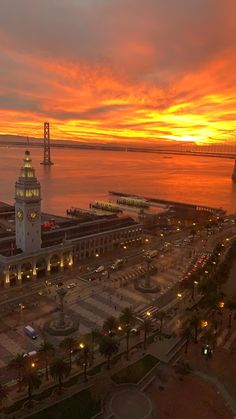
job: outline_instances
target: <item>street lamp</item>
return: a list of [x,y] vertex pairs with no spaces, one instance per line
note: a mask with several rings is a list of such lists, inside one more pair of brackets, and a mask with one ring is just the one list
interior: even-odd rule
[[122,328],[119,324],[118,329],[120,331],[122,331]]
[[95,255],[97,259],[99,256],[99,254],[97,253]]
[[150,311],[147,311],[146,314],[149,318],[151,315]]
[[85,346],[84,343],[81,342],[79,345],[80,349],[84,349]]
[[218,304],[219,308],[223,309],[225,305],[224,301],[220,301]]
[[35,362],[32,362],[31,365],[32,368],[35,368],[36,365]]

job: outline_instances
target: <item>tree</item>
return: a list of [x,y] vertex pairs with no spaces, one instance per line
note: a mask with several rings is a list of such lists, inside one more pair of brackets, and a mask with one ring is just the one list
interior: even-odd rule
[[44,341],[41,345],[39,349],[39,354],[41,357],[45,365],[45,370],[46,380],[50,379],[49,378],[49,370],[48,372],[49,359],[50,361],[55,352],[54,346],[49,342],[48,341]]
[[93,352],[88,345],[85,345],[81,344],[80,347],[79,355],[76,360],[77,365],[81,366],[81,365],[83,366],[84,380],[86,383],[87,379],[87,369],[88,365],[92,362],[93,358]]
[[125,332],[126,340],[126,354],[127,360],[129,359],[128,354],[129,356],[129,340],[131,331],[133,326],[135,325],[136,321],[135,315],[132,309],[133,308],[126,308],[122,310],[120,317],[120,322],[122,326],[123,331]]
[[25,360],[24,353],[21,354],[17,353],[15,357],[15,358],[12,359],[8,365],[8,368],[13,371],[17,371],[17,375],[18,389],[19,393],[22,389],[22,386],[23,372],[25,365]]
[[232,319],[233,311],[236,310],[236,302],[232,299],[233,300],[228,300],[226,303],[226,307],[227,307],[229,311],[228,324],[228,328],[231,328],[232,324]]
[[59,393],[61,393],[62,387],[62,379],[67,376],[68,376],[70,371],[70,367],[67,362],[63,359],[62,358],[58,358],[54,360],[50,367],[50,373],[52,377],[54,380],[58,380],[59,388]]
[[144,334],[143,347],[145,351],[146,349],[146,341],[149,333],[151,333],[153,329],[153,326],[151,321],[148,317],[148,319],[145,319],[141,326],[142,331],[143,330]]
[[60,347],[68,354],[69,360],[69,365],[71,371],[72,361],[72,355],[74,350],[78,348],[78,342],[76,338],[71,336],[72,337],[67,337],[60,343]]
[[2,405],[4,400],[8,397],[9,392],[8,388],[4,385],[3,386],[0,382],[0,404]]
[[111,359],[114,354],[118,352],[118,347],[119,347],[118,343],[113,337],[109,336],[103,336],[100,343],[99,348],[100,353],[107,359],[107,368],[110,369],[110,365]]
[[198,332],[200,323],[200,319],[199,315],[195,313],[196,314],[193,314],[189,321],[190,327],[191,325],[194,329],[194,343],[197,343],[198,341]]
[[23,372],[23,381],[22,379],[23,384],[27,386],[28,390],[28,396],[29,406],[31,406],[32,402],[32,391],[39,388],[41,384],[41,380],[38,375],[36,370],[31,367],[31,366],[29,362],[27,362]]
[[159,337],[161,341],[162,338],[163,326],[164,320],[168,317],[166,312],[164,310],[160,310],[156,312],[155,316],[156,320],[160,322]]
[[190,341],[192,337],[192,333],[191,329],[189,325],[187,325],[182,331],[182,337],[185,341],[185,354],[187,354],[188,350],[188,348]]
[[93,346],[98,343],[99,343],[99,342],[101,339],[102,335],[100,330],[95,328],[96,329],[92,329],[91,334],[91,338],[92,344]]
[[117,319],[113,316],[109,316],[104,322],[103,327],[103,331],[108,334],[113,334],[117,331],[118,323]]

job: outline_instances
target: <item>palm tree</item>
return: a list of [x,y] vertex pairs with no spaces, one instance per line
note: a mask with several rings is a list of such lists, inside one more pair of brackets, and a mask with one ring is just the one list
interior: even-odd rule
[[117,331],[118,323],[117,319],[113,316],[109,316],[104,322],[103,327],[103,331],[107,333],[112,335],[113,334]]
[[50,367],[50,373],[51,375],[54,380],[58,380],[59,388],[59,393],[61,393],[62,385],[62,379],[67,376],[68,376],[70,371],[70,367],[66,361],[62,358],[58,358],[54,360]]
[[49,360],[51,359],[55,352],[54,346],[49,342],[48,341],[44,341],[41,345],[39,349],[39,356],[40,354],[45,364],[45,370],[46,380],[50,379],[49,378],[49,373],[48,368]]
[[37,389],[39,388],[41,384],[41,380],[38,375],[37,372],[30,365],[26,365],[26,366],[23,373],[23,384],[27,386],[28,388],[28,396],[29,406],[31,406],[32,398],[32,393],[33,389]]
[[226,306],[229,310],[228,327],[229,328],[231,328],[232,324],[232,319],[233,311],[236,310],[236,302],[232,299],[233,300],[229,300],[226,302]]
[[186,341],[185,344],[185,354],[187,354],[189,344],[192,337],[192,333],[191,328],[189,325],[185,325],[187,326],[182,330],[182,338]]
[[0,382],[0,405],[2,405],[4,400],[8,397],[9,392],[8,388],[4,385],[3,386]]
[[101,331],[99,329],[95,328],[93,330],[92,328],[91,334],[91,338],[92,344],[93,346],[99,342],[102,336]]
[[135,324],[136,320],[135,315],[132,309],[133,308],[126,308],[122,310],[120,317],[120,323],[122,324],[122,328],[125,333],[126,337],[126,355],[128,361],[129,357],[128,359],[129,350],[129,343],[130,333],[132,329],[132,328]]
[[78,345],[78,342],[76,338],[71,336],[72,337],[67,337],[60,343],[60,347],[66,352],[68,353],[69,359],[69,365],[71,371],[72,361],[72,354],[75,349],[77,349]]
[[99,350],[102,356],[103,354],[107,360],[107,368],[110,369],[110,365],[111,359],[114,354],[118,352],[119,343],[112,337],[110,336],[103,336],[99,346]]
[[84,382],[88,381],[87,380],[87,368],[89,363],[92,362],[93,358],[93,352],[91,348],[87,345],[80,344],[80,351],[79,355],[76,360],[78,366],[82,365],[83,367],[84,378]]
[[194,343],[197,343],[198,341],[198,331],[200,323],[200,319],[199,315],[195,313],[196,314],[193,314],[189,321],[190,326],[193,326],[194,330]]
[[151,321],[148,317],[148,319],[145,319],[141,326],[141,328],[144,332],[144,336],[143,345],[144,350],[146,350],[146,341],[149,333],[151,333],[153,329],[153,326]]
[[24,356],[24,353],[21,354],[17,353],[15,357],[15,358],[12,359],[8,365],[8,367],[10,370],[17,371],[17,375],[18,389],[19,393],[22,389],[22,386],[23,372],[25,365],[26,360]]
[[160,340],[162,339],[163,325],[164,321],[167,317],[167,313],[163,310],[158,310],[160,311],[157,311],[155,315],[155,319],[160,322],[159,336]]

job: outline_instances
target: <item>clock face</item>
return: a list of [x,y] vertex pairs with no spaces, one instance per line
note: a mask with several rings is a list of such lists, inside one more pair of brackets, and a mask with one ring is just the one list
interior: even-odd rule
[[34,210],[30,210],[28,213],[28,219],[31,221],[35,221],[37,220],[39,215],[38,212],[39,211]]
[[23,218],[23,211],[21,210],[17,210],[16,215],[19,220],[22,220]]

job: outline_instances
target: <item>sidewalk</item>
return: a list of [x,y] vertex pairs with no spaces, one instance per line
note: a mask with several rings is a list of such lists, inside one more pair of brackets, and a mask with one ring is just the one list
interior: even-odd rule
[[234,416],[235,418],[236,416],[236,403],[235,401],[230,395],[224,386],[220,383],[218,379],[205,373],[198,370],[194,370],[193,373],[198,376],[207,381],[213,384],[221,395],[224,400],[226,405],[232,412]]

